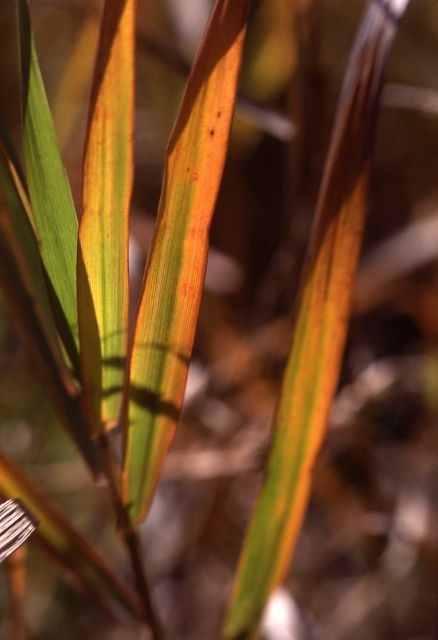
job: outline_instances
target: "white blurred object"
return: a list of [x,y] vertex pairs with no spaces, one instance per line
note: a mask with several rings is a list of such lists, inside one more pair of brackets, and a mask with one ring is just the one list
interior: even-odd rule
[[241,421],[240,415],[227,403],[217,398],[210,398],[204,402],[198,413],[204,426],[212,432],[218,435],[224,435],[233,433],[238,427]]
[[434,214],[414,221],[408,226],[381,243],[366,255],[362,260],[355,287],[353,313],[358,314],[363,313],[378,303],[385,294],[385,288],[438,258],[438,216]]
[[213,248],[210,248],[208,258],[205,281],[205,288],[213,293],[225,295],[237,292],[241,286],[243,281],[243,272],[237,261]]
[[196,49],[205,27],[211,10],[211,3],[207,0],[184,0],[184,3],[179,0],[166,0],[166,4],[170,15],[173,21],[173,26],[178,38],[178,43],[185,53],[193,54]]
[[431,88],[409,85],[405,85],[397,83],[387,83],[384,87],[382,95],[382,104],[386,107],[415,110],[420,111],[428,116],[435,117],[438,113],[438,92]]
[[268,602],[262,621],[262,633],[266,640],[305,640],[310,637],[300,611],[297,605],[289,592],[284,588],[279,588],[273,592]]
[[397,372],[395,363],[388,359],[381,359],[381,360],[373,362],[364,369],[351,384],[343,388],[339,393],[331,409],[330,424],[332,429],[342,427],[348,425],[355,415],[357,415],[366,405],[370,399],[374,399],[388,391],[397,379]]
[[144,264],[144,253],[137,238],[133,234],[129,234],[129,272],[131,285],[134,279],[138,277],[138,275]]
[[431,497],[422,491],[406,488],[400,492],[394,517],[393,530],[393,535],[387,548],[383,560],[386,571],[396,580],[400,580],[407,576],[414,566],[419,552],[419,545],[426,539],[431,523],[431,514],[430,509]]
[[23,544],[34,531],[36,527],[36,523],[32,521],[27,513],[19,502],[11,499],[0,504],[0,563],[2,562]]
[[185,392],[184,403],[184,409],[191,403],[196,400],[205,393],[207,387],[208,379],[206,368],[198,361],[194,359],[191,363],[189,368]]
[[409,2],[409,0],[386,0],[386,2],[384,2],[390,11],[392,11],[397,17],[402,15],[403,13],[406,9]]
[[352,425],[357,416],[366,406],[389,393],[396,385],[408,393],[423,394],[426,384],[426,373],[433,364],[433,359],[423,355],[410,355],[399,358],[383,358],[373,362],[363,369],[350,384],[341,389],[336,398],[331,409],[330,424],[331,429],[345,428]]

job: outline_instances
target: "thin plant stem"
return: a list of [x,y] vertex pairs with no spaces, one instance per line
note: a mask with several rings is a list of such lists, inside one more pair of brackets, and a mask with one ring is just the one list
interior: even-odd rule
[[10,596],[11,618],[11,629],[13,640],[26,640],[27,636],[24,612],[24,602],[26,587],[26,549],[23,545],[15,551],[6,561],[6,565],[8,577],[8,583]]
[[98,444],[101,454],[105,475],[108,481],[110,493],[117,519],[117,530],[126,548],[130,559],[137,592],[140,599],[143,619],[150,627],[154,640],[164,640],[164,634],[157,616],[153,607],[141,550],[141,543],[136,531],[128,517],[121,498],[117,470],[108,437],[106,433],[99,435]]

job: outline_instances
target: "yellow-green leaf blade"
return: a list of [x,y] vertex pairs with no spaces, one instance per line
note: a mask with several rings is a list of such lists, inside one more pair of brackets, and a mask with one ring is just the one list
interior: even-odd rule
[[19,0],[19,35],[22,77],[23,117],[23,143],[26,177],[33,214],[33,220],[38,237],[41,254],[51,289],[51,298],[59,333],[76,375],[78,374],[78,337],[76,291],[76,259],[78,223],[67,177],[58,146],[48,103],[42,79],[31,29],[29,13],[26,0]]
[[105,4],[91,102],[83,181],[83,214],[80,225],[78,261],[78,305],[81,360],[85,398],[88,411],[95,432],[115,424],[119,415],[124,378],[127,341],[128,292],[128,217],[132,185],[133,163],[132,137],[133,133],[135,0],[107,0]]
[[51,397],[60,418],[68,430],[94,475],[98,476],[101,466],[98,454],[80,410],[72,380],[58,342],[52,311],[47,292],[42,263],[38,250],[38,244],[27,213],[28,205],[24,188],[14,164],[2,141],[0,141],[0,252],[2,257],[0,261],[0,286],[8,309],[23,339],[29,347],[34,357],[44,381],[45,388]]
[[283,579],[291,559],[306,507],[310,488],[312,469],[324,435],[331,402],[335,391],[346,334],[352,291],[367,205],[370,158],[370,145],[375,127],[374,119],[384,63],[395,33],[395,24],[382,6],[372,3],[365,17],[354,48],[341,98],[317,207],[317,213],[303,279],[291,348],[283,379],[274,425],[274,436],[263,484],[247,534],[240,560],[225,627],[225,637],[231,639],[255,637],[259,620],[270,593]]
[[38,250],[38,244],[29,218],[30,206],[26,199],[25,190],[9,152],[0,136],[0,225],[1,239],[8,247],[7,252],[12,254],[25,287],[32,297],[35,310],[46,338],[57,361],[62,367],[63,361],[57,336],[56,329],[44,279],[43,268]]
[[38,526],[31,540],[38,541],[55,561],[60,565],[66,574],[87,597],[99,604],[103,596],[111,596],[134,615],[139,615],[140,608],[136,597],[128,586],[119,579],[110,566],[79,533],[74,530],[67,520],[55,506],[13,462],[0,453],[0,493],[7,497],[18,498],[34,518]]
[[248,0],[217,0],[191,72],[169,145],[156,230],[146,272],[137,321],[132,355],[127,428],[123,475],[124,495],[132,521],[138,521],[146,514],[165,453],[170,442],[182,403],[189,359],[191,355],[204,279],[208,242],[208,231],[222,174],[236,95],[236,89],[244,38]]

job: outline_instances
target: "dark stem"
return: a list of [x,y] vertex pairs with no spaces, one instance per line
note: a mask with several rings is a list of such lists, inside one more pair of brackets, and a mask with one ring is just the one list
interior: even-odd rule
[[141,544],[136,531],[129,519],[121,498],[118,478],[118,474],[108,436],[104,433],[98,437],[98,443],[102,458],[103,466],[108,483],[111,497],[117,518],[117,529],[129,555],[137,591],[142,607],[143,619],[150,627],[154,640],[164,640],[164,634],[152,603],[141,550]]
[[6,561],[6,565],[8,574],[8,584],[10,597],[11,617],[11,631],[13,640],[24,640],[28,637],[24,613],[24,603],[26,587],[26,549],[22,546],[15,551]]

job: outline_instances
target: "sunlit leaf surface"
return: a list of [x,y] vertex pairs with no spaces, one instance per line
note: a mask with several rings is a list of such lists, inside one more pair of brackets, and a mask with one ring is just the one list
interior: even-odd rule
[[134,36],[135,0],[108,0],[105,5],[91,101],[83,180],[83,214],[80,227],[78,262],[78,304],[82,370],[85,398],[90,420],[95,432],[115,424],[119,415],[124,378],[127,342],[128,304],[128,217],[132,183],[133,163],[132,154],[134,79]]
[[248,0],[217,0],[190,76],[169,144],[156,230],[146,272],[136,326],[131,365],[131,374],[123,475],[124,496],[132,520],[137,521],[144,517],[148,509],[164,455],[170,443],[182,403],[188,366],[191,355],[204,279],[208,244],[208,232],[222,174],[235,102],[237,82],[245,30]]
[[366,212],[371,150],[382,72],[396,29],[396,18],[405,3],[397,2],[397,14],[392,15],[385,3],[370,2],[355,44],[340,100],[332,139],[322,183],[294,327],[293,340],[285,372],[275,420],[273,441],[263,484],[243,548],[226,623],[226,638],[253,638],[270,591],[283,579],[289,565],[306,507],[310,488],[312,469],[324,435],[330,406],[336,387],[345,340],[353,286]]
[[73,369],[77,377],[79,366],[77,345],[78,341],[76,290],[76,257],[78,224],[68,181],[56,138],[51,115],[42,79],[31,29],[29,14],[26,0],[19,0],[19,32],[22,78],[23,124],[22,132],[26,177],[32,207],[33,219],[50,290],[50,295],[59,332]]

